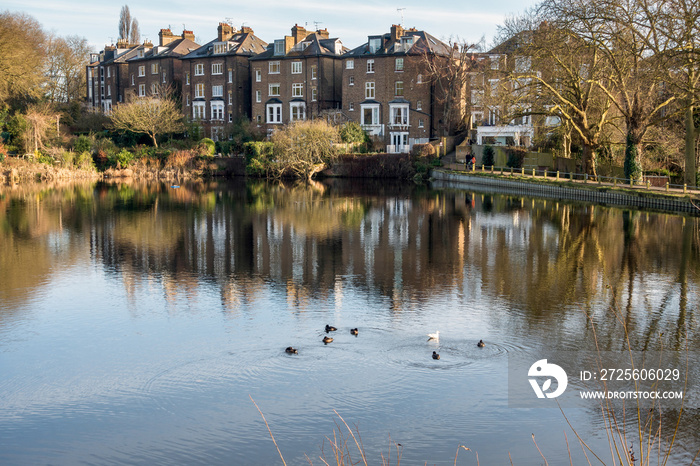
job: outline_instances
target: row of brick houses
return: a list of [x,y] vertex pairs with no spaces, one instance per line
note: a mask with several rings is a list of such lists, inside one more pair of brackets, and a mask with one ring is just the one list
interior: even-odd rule
[[[226,23],[219,23],[216,39],[202,45],[196,44],[191,30],[176,36],[168,29],[161,29],[157,47],[148,42],[132,45],[120,42],[93,56],[88,67],[88,95],[91,106],[109,114],[113,105],[136,98],[170,92],[181,99],[184,117],[200,124],[206,136],[218,141],[226,136],[226,125],[242,118],[248,119],[268,134],[285,124],[324,115],[337,121],[356,121],[375,139],[382,142],[388,152],[408,152],[413,145],[446,135],[448,128],[443,118],[444,100],[439,98],[434,79],[427,75],[429,61],[440,63],[453,57],[453,48],[426,32],[393,24],[389,33],[368,36],[367,42],[351,50],[347,49],[338,38],[331,38],[327,29],[311,31],[295,24],[290,34],[269,44],[255,36],[251,28],[244,26],[239,30]],[[484,123],[484,112],[472,105],[471,115],[479,119],[472,124]],[[468,100],[469,90],[464,89],[462,99]]]

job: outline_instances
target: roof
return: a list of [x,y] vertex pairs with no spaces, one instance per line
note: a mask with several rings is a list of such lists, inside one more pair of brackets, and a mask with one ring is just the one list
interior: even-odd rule
[[[268,44],[250,32],[241,32],[234,34],[228,41],[221,41],[217,38],[191,51],[181,58],[186,59],[193,59],[218,56],[234,56],[236,55],[250,57],[263,52],[267,49]],[[214,44],[228,43],[228,52],[220,54],[214,54]]]
[[135,61],[156,59],[173,57],[174,58],[181,58],[199,47],[197,43],[187,38],[179,38],[163,46],[155,46],[149,50],[144,51],[143,57],[134,56],[126,59],[130,61]]
[[291,48],[285,55],[274,55],[274,44],[270,44],[265,51],[251,58],[251,60],[263,60],[273,58],[300,58],[324,56],[333,57],[339,57],[345,54],[348,50],[338,38],[325,38],[317,33],[311,33],[298,43]]
[[[451,55],[451,48],[446,44],[432,35],[424,31],[418,31],[414,29],[404,30],[399,40],[393,40],[390,33],[386,33],[382,35],[368,36],[371,38],[381,38],[383,44],[378,50],[373,53],[370,52],[369,41],[356,48],[351,50],[344,55],[344,58],[362,57],[371,56],[406,55],[420,55],[424,53],[447,56]],[[413,43],[406,49],[403,43],[402,39],[413,37]]]

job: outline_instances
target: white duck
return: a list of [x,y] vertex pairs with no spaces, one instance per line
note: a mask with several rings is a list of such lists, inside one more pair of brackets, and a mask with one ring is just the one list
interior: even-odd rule
[[433,340],[435,340],[439,341],[439,331],[434,332],[436,333],[427,334],[428,338],[428,341]]

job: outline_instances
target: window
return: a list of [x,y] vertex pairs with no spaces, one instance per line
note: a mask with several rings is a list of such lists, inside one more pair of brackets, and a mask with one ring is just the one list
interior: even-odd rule
[[292,86],[292,97],[303,97],[303,84],[301,83],[293,83]]
[[350,102],[349,105],[349,111],[354,111],[354,102]]
[[369,49],[370,53],[376,53],[379,49],[381,46],[382,39],[380,38],[370,38],[369,41]]
[[139,84],[139,94],[137,94],[141,97],[145,96],[145,84]]
[[262,117],[261,115],[257,115],[256,118],[256,122],[258,123],[262,123]]
[[285,53],[285,41],[283,40],[275,40],[274,45],[274,55],[284,55]]
[[107,67],[107,77],[110,78],[111,76],[111,67]]
[[418,126],[420,128],[424,128],[424,121],[423,119],[419,119]]
[[232,113],[228,113],[228,122],[231,123],[233,122],[233,115]]
[[159,68],[158,63],[152,63],[151,66],[151,73],[154,74],[158,74],[159,70]]
[[111,85],[108,85],[107,88],[107,96],[111,96]]
[[396,126],[407,126],[409,123],[408,104],[400,104],[398,105],[390,105],[390,124]]
[[515,71],[519,73],[524,73],[530,70],[531,64],[531,57],[527,57],[517,56],[515,59]]
[[145,76],[145,67],[146,66],[142,65],[138,67],[138,76],[141,77]]
[[270,62],[269,63],[269,74],[279,74],[280,72],[280,62],[278,61],[272,61]]
[[311,92],[311,99],[312,101],[316,101],[317,99],[317,89],[316,87],[312,87]]
[[259,69],[255,69],[255,81],[257,82],[261,82],[261,70]]
[[214,75],[221,75],[223,72],[223,64],[221,63],[213,63],[212,65],[212,69],[211,74]]
[[271,96],[279,96],[280,94],[280,85],[281,84],[278,83],[274,84],[269,84],[269,90],[268,95]]
[[197,83],[195,86],[195,98],[203,98],[204,96],[204,84],[202,83]]
[[354,76],[349,76],[349,86],[354,86]]
[[420,74],[419,73],[416,77],[416,82],[417,84],[421,84],[422,82],[422,75]]
[[201,64],[195,64],[195,76],[200,76],[204,75],[204,64],[199,63]]
[[368,99],[374,99],[375,97],[375,83],[373,82],[366,82],[365,85],[365,98]]
[[402,58],[396,58],[395,61],[395,71],[403,71],[404,69],[404,59]]
[[185,74],[185,83],[186,85],[190,85],[190,74],[191,73],[187,72]]
[[221,54],[226,53],[228,48],[226,43],[217,43],[215,44],[214,45],[214,54]]
[[228,104],[229,106],[233,104],[233,95],[231,91],[229,91],[228,94]]
[[422,101],[420,100],[419,99],[416,103],[416,110],[422,110]]
[[379,114],[379,104],[370,104],[368,105],[361,105],[361,125],[380,125]]
[[211,104],[211,120],[223,120],[224,118],[224,106],[223,102],[219,101],[212,101]]
[[257,90],[255,94],[256,96],[256,102],[260,103],[262,99],[262,94],[260,90]]
[[305,102],[291,102],[290,105],[290,117],[291,121],[298,121],[305,120]]
[[213,85],[212,88],[212,97],[223,97],[223,85]]
[[164,85],[167,81],[166,82],[167,74],[168,73],[164,72],[162,74],[162,83],[164,83]]
[[228,71],[228,83],[232,83],[233,81],[233,70],[229,68]]
[[203,102],[194,102],[193,107],[193,118],[196,120],[200,120],[205,118],[205,103]]
[[471,93],[471,101],[472,105],[481,106],[483,101],[484,94],[484,90],[472,90]]
[[134,74],[131,74],[131,85],[134,86],[135,84]]
[[190,96],[188,93],[186,96],[186,106],[190,106]]
[[302,72],[302,62],[292,62],[291,65],[291,73],[294,74],[301,74]]
[[154,83],[152,83],[151,86],[151,94],[154,95],[158,95],[158,85]]
[[367,73],[374,73],[375,68],[374,65],[374,61],[375,60],[371,59],[367,61]]
[[270,124],[278,124],[282,123],[282,117],[281,112],[282,108],[282,104],[267,104],[267,118],[266,122]]
[[395,84],[395,96],[402,96],[404,95],[403,82],[404,81],[396,81]]
[[354,69],[354,60],[351,59],[346,61],[346,69]]
[[313,80],[317,79],[317,65],[312,65],[311,68],[311,79]]
[[498,70],[499,68],[499,56],[491,56],[490,59],[490,66],[491,70]]

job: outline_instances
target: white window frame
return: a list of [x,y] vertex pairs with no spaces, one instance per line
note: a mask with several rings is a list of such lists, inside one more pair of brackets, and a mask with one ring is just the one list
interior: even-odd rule
[[140,83],[138,88],[139,92],[139,94],[138,92],[139,97],[145,97],[146,93],[145,89],[145,85],[144,83]]
[[257,103],[260,103],[262,100],[262,93],[260,90],[256,90],[255,93],[255,98]]
[[212,97],[223,97],[223,85],[219,84],[220,85],[212,85]]
[[372,82],[366,82],[365,85],[365,98],[368,99],[375,99],[376,93],[376,91],[375,82],[371,81]]
[[305,102],[290,102],[290,121],[302,121],[306,120],[306,106]]
[[313,101],[317,101],[317,92],[318,92],[316,87],[312,87],[311,92],[311,100]]
[[229,68],[228,71],[228,83],[233,83],[233,70]]
[[266,124],[282,124],[282,103],[271,103],[266,105]]
[[159,73],[159,68],[158,63],[152,63],[151,66],[151,74],[153,74],[154,75]]
[[311,78],[312,80],[316,80],[317,78],[317,65],[312,65],[311,68]]
[[354,86],[354,76],[349,76],[349,81],[348,85],[350,86]]
[[261,82],[262,78],[262,74],[260,69],[255,69],[255,81],[257,82]]
[[422,100],[417,100],[416,105],[416,110],[421,111],[422,109]]
[[268,62],[268,74],[280,74],[280,61],[278,60],[276,61],[272,61]]
[[217,63],[212,63],[212,67],[211,74],[214,75],[222,75],[223,73],[223,63],[219,63],[221,62]]
[[375,64],[374,59],[368,59],[367,62],[367,68],[366,72],[369,73],[374,73],[375,71]]
[[303,97],[303,90],[304,86],[303,83],[293,83],[292,86],[292,97]]
[[346,69],[354,69],[354,60],[352,59],[350,59],[346,61]]
[[409,104],[400,103],[402,104],[390,104],[390,126],[409,126]]
[[349,102],[349,106],[348,110],[350,111],[354,111],[354,102]]
[[401,57],[397,57],[395,60],[395,70],[396,72],[400,72],[404,71],[404,59]]
[[197,76],[203,76],[204,74],[204,64],[202,63],[197,63],[199,64],[195,64],[195,71],[194,75]]
[[291,74],[301,74],[303,69],[302,62],[300,61],[294,61],[292,62],[291,63]]
[[212,121],[224,121],[224,103],[221,101],[211,101],[210,103],[211,111],[210,115]]
[[145,65],[140,65],[138,68],[138,76],[140,77],[144,77],[145,75]]
[[185,74],[185,83],[186,85],[190,85],[191,81],[190,80],[190,74],[191,73],[187,72]]
[[205,87],[204,83],[197,83],[195,86],[195,98],[204,98],[205,96]]
[[[361,125],[366,126],[375,126],[380,125],[380,115],[379,117],[380,105],[378,104],[361,104],[361,113],[360,117]],[[371,117],[371,121],[367,122],[365,117],[368,110]]]
[[192,106],[193,112],[193,119],[196,120],[204,120],[206,117],[206,106],[205,102],[194,102]]
[[[396,80],[394,88],[395,86],[394,95],[397,96],[402,97],[404,94],[404,88],[403,81],[397,81]],[[400,94],[399,92],[400,90]]]
[[268,96],[274,97],[275,96],[280,96],[281,88],[281,84],[279,83],[271,83],[269,84],[268,85]]

